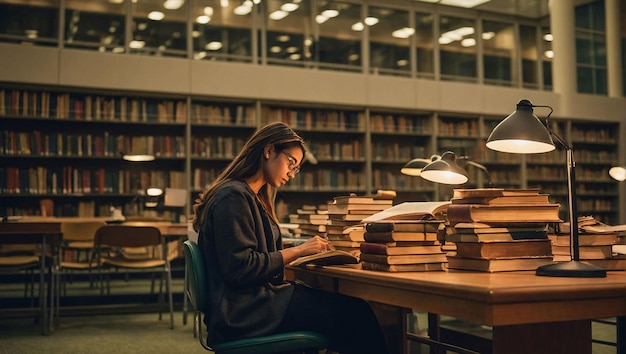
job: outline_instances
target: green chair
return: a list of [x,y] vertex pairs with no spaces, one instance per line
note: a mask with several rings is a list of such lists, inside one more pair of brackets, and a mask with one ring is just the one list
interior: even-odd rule
[[209,316],[209,292],[203,256],[198,245],[187,239],[184,243],[184,251],[186,267],[186,274],[188,278],[188,288],[184,290],[195,310],[194,323],[195,328],[198,332],[198,337],[201,344],[205,349],[213,351],[217,354],[254,354],[296,352],[317,353],[328,346],[329,340],[323,335],[309,331],[298,331],[244,339],[229,341],[210,346],[202,332],[201,314]]

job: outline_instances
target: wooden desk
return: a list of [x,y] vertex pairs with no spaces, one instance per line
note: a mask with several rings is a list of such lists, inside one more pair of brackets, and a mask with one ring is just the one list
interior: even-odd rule
[[288,277],[301,280],[312,286],[385,304],[449,316],[475,323],[493,327],[492,353],[591,353],[591,319],[626,315],[626,273],[609,271],[606,278],[564,278],[535,276],[533,272],[482,273],[476,272],[433,272],[385,273],[338,266],[309,268],[287,268]]
[[[39,278],[39,306],[37,310],[39,315],[43,334],[48,334],[56,325],[58,320],[59,290],[58,273],[55,268],[58,267],[57,250],[62,240],[61,222],[0,222],[0,244],[24,244],[39,245],[41,251],[40,255]],[[52,262],[46,262],[47,256],[46,252],[51,246]],[[49,283],[45,282],[46,274],[49,274],[50,279]]]

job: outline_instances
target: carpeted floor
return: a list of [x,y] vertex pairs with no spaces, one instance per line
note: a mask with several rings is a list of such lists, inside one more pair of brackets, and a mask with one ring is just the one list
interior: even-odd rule
[[160,322],[157,313],[100,315],[94,316],[81,316],[61,317],[60,327],[49,335],[41,335],[40,327],[33,323],[33,319],[0,319],[0,354],[20,354],[43,353],[69,354],[140,353],[158,354],[163,353],[209,353],[200,346],[198,339],[193,336],[192,317],[189,315],[187,324],[183,325],[182,312],[176,312],[175,317],[175,324],[174,329],[169,329],[169,318],[166,314]]

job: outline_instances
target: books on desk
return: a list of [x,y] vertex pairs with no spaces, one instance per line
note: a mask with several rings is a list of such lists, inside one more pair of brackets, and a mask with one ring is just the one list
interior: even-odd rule
[[478,189],[455,189],[452,203],[448,208],[445,241],[456,244],[456,250],[448,253],[448,268],[489,272],[525,270],[535,270],[538,266],[553,263],[552,245],[547,232],[549,223],[560,221],[558,214],[559,204],[550,203],[548,196],[535,189],[514,189],[480,188]]

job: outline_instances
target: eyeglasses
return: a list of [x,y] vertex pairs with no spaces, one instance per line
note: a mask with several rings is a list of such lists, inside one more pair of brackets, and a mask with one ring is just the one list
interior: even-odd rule
[[298,173],[300,172],[300,167],[299,169],[298,163],[295,157],[283,150],[281,150],[281,154],[282,153],[287,157],[288,161],[288,167],[290,171],[291,172],[292,172],[294,176]]

